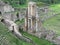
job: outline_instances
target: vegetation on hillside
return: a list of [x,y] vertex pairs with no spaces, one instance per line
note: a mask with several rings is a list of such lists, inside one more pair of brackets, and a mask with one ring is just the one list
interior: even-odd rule
[[44,25],[44,26],[47,30],[51,30],[56,31],[57,34],[60,35],[60,14],[57,15],[51,18],[46,20],[43,25]]
[[53,4],[60,3],[60,0],[2,0],[6,3],[8,3],[12,5],[13,7],[18,8],[23,8],[27,7],[27,3],[30,1],[32,1],[37,2],[38,6],[41,6],[45,4]]

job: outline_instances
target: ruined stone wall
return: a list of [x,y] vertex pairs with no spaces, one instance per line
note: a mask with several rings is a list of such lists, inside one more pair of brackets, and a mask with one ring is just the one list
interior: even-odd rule
[[7,4],[3,7],[5,13],[6,12],[10,12],[14,11],[14,7],[13,9],[12,6]]
[[3,6],[0,6],[0,11],[2,15],[4,13]]
[[11,12],[9,13],[5,13],[2,15],[4,19],[8,19],[14,21],[18,20],[17,19],[16,15],[13,11],[13,13]]

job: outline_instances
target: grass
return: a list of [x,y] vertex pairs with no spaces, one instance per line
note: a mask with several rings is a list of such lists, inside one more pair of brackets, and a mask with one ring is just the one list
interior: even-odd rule
[[52,30],[56,31],[57,34],[60,35],[60,15],[56,15],[56,16],[49,19],[44,22],[43,25],[47,30]]
[[23,19],[15,21],[15,22],[17,25],[25,23],[24,22],[24,17]]
[[[54,30],[59,36],[60,34],[60,14],[57,15],[51,18],[46,20],[46,21],[43,22],[43,26],[48,30]],[[59,13],[60,11],[60,4],[52,4],[54,5],[50,5],[49,8],[55,11],[55,13]]]
[[21,30],[19,31],[23,34],[22,35],[27,37],[31,39],[38,45],[55,45],[53,43],[49,42],[49,41],[42,38],[39,38],[35,36],[28,33]]
[[44,20],[49,17],[55,16],[55,14],[59,14],[60,12],[60,4],[51,4],[53,5],[49,5],[48,8],[47,6],[48,10],[46,13],[42,11],[39,11],[40,19],[43,19]]
[[48,7],[54,11],[56,12],[54,13],[56,13],[60,12],[60,4],[54,4],[52,5],[51,5]]
[[29,37],[30,38],[38,45],[52,45],[54,44],[46,40],[41,38],[40,40],[39,38],[27,33],[28,32],[26,32],[21,33],[25,36]]

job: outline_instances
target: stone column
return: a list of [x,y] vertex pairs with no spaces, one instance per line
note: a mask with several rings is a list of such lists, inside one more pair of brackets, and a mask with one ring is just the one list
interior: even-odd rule
[[26,10],[25,21],[25,30],[28,31],[28,9]]
[[30,25],[29,22],[29,18],[28,20],[28,30]]
[[36,10],[36,32],[39,30],[38,27],[39,18],[37,8]]
[[[30,18],[31,22],[31,31],[35,31],[36,26],[34,25],[36,25],[35,21],[36,19],[35,16],[36,18],[36,3],[34,2],[29,2],[28,7],[28,18]],[[28,20],[28,26],[30,24]],[[34,20],[33,18],[34,18],[35,18]]]
[[31,30],[32,28],[32,18],[31,20]]
[[27,19],[25,17],[25,28],[27,24]]
[[36,19],[36,33],[38,30],[38,23]]

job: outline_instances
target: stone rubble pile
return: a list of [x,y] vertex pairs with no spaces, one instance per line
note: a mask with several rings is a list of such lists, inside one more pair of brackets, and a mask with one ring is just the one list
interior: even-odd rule
[[50,7],[44,7],[42,8],[38,8],[37,7],[38,13],[40,16],[41,21],[45,21],[46,20],[59,14],[60,14],[59,9],[58,12],[54,11],[55,10],[48,8]]
[[46,36],[44,38],[49,41],[54,43],[55,44],[60,45],[60,36],[57,36],[56,32],[55,32],[51,30],[47,31],[48,32],[41,34],[43,33],[40,33],[40,37],[38,38],[42,38],[43,36],[44,35]]

